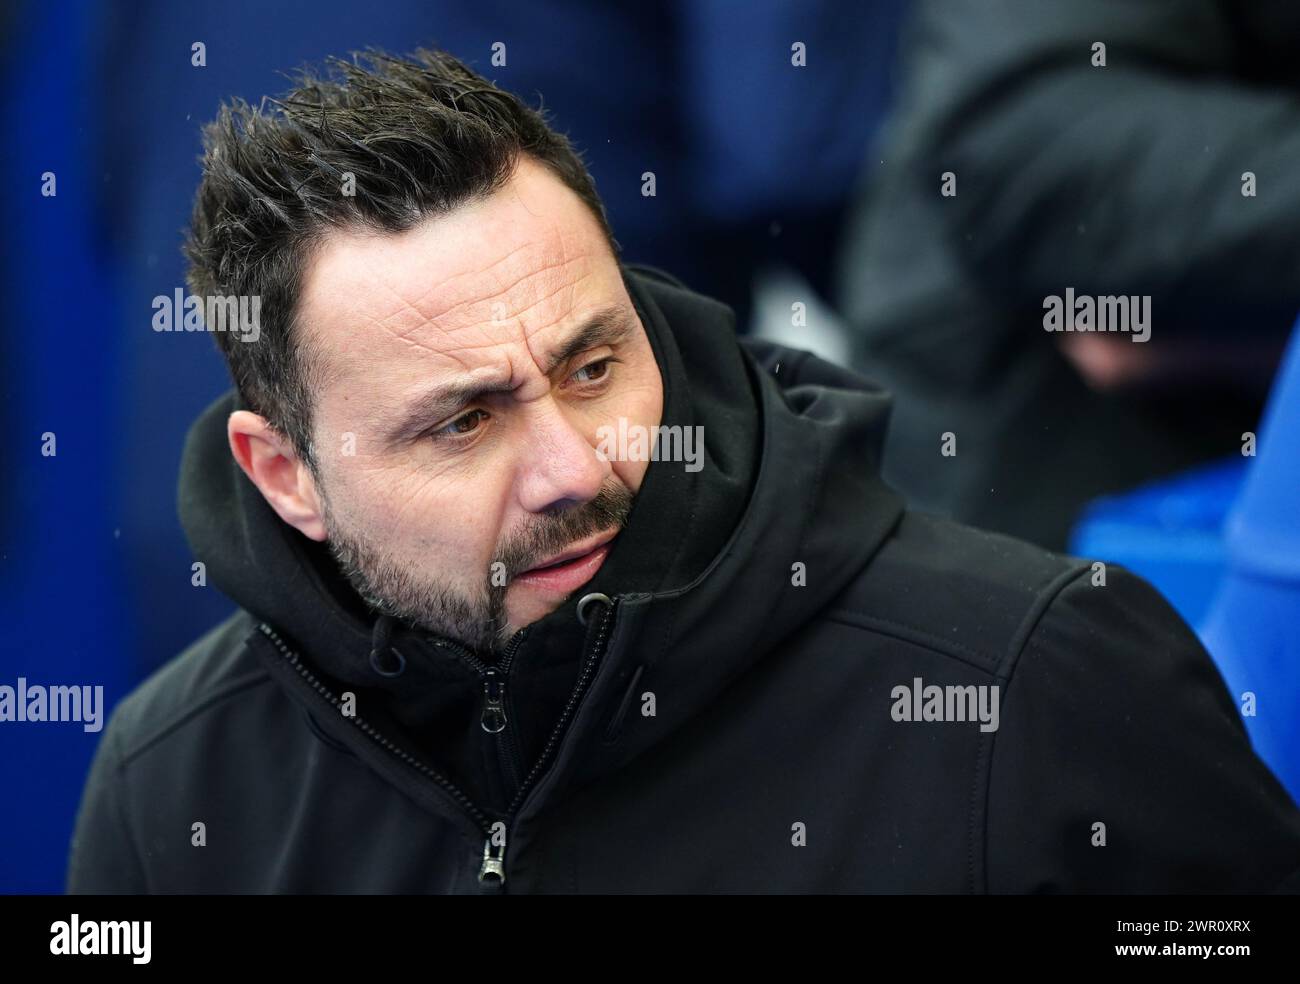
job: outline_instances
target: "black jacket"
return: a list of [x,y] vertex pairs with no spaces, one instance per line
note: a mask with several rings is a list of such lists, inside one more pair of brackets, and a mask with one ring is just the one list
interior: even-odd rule
[[[652,462],[625,531],[582,596],[603,593],[576,618],[577,597],[531,627],[508,665],[484,663],[454,644],[368,614],[321,553],[278,519],[230,459],[223,431],[233,396],[216,403],[194,426],[184,460],[180,509],[197,558],[242,609],[152,676],[114,710],[93,764],[72,846],[68,886],[74,892],[818,892],[1268,891],[1298,879],[1300,813],[1250,747],[1232,699],[1196,638],[1148,584],[1116,567],[1095,587],[1089,563],[908,511],[875,473],[888,398],[860,377],[802,352],[736,339],[729,310],[651,270],[628,268],[627,280],[665,379],[665,420],[704,426],[707,463],[695,474],[672,462]],[[970,721],[896,721],[894,688],[923,685],[1000,687],[998,730]],[[505,678],[505,730],[483,729],[485,682]],[[372,649],[382,668],[406,662],[400,677],[381,677],[371,665]],[[339,713],[344,692],[356,695],[355,717]]]

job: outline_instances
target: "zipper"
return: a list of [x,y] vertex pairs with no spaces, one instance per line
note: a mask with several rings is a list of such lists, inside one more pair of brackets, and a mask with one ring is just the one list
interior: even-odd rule
[[490,668],[484,675],[484,700],[481,721],[482,730],[495,737],[494,743],[501,771],[510,784],[510,792],[517,790],[520,781],[518,761],[518,747],[513,731],[508,728],[509,720],[505,700],[505,679],[501,672]]
[[441,645],[452,650],[478,674],[483,683],[483,699],[480,718],[481,730],[494,737],[494,746],[499,768],[509,787],[506,794],[511,794],[519,788],[520,774],[518,746],[514,731],[510,728],[506,694],[506,686],[510,670],[517,652],[529,629],[525,627],[514,634],[499,662],[495,665],[486,663],[470,649],[450,640],[440,640]]
[[[501,891],[505,885],[504,845],[494,850],[492,843],[492,821],[462,790],[431,767],[407,753],[377,731],[360,717],[351,717],[353,723],[390,754],[433,781],[456,802],[484,834],[484,854],[479,873],[480,885],[485,892]],[[280,653],[317,694],[327,701],[337,710],[341,704],[341,698],[335,694],[310,670],[303,664],[298,653],[291,649],[271,626],[261,622],[258,628],[275,646]]]
[[[365,734],[392,755],[433,781],[458,804],[485,835],[484,857],[479,876],[480,883],[490,890],[493,886],[487,885],[486,876],[493,874],[499,875],[498,891],[504,884],[504,845],[497,853],[497,859],[492,858],[492,822],[462,790],[431,767],[410,755],[381,734],[360,717],[350,717],[354,724]],[[303,664],[298,653],[291,649],[274,629],[264,622],[257,627],[288,662],[319,696],[326,700],[337,710],[341,704],[341,698],[335,694],[310,670]]]
[[540,776],[567,726],[569,720],[585,692],[595,668],[607,642],[610,628],[618,601],[616,596],[605,608],[593,645],[581,669],[578,682],[571,693],[563,711],[541,754],[518,791],[507,812],[509,817],[514,818],[526,800],[527,796]]
[[[365,734],[392,755],[434,782],[457,803],[484,834],[484,850],[479,872],[479,882],[484,892],[503,892],[505,884],[505,844],[493,847],[493,822],[462,790],[431,767],[400,748],[358,716],[349,719]],[[578,680],[539,758],[517,791],[507,812],[507,822],[513,819],[545,768],[586,689],[609,636],[609,629],[618,602],[616,597],[605,609],[594,643],[583,664]],[[342,702],[302,661],[298,653],[289,647],[271,626],[264,622],[257,627],[314,691],[337,710]],[[502,727],[498,733],[509,736],[505,711],[505,677],[527,630],[527,626],[514,636],[501,662],[493,713],[500,707]],[[447,643],[484,676],[498,671],[465,648],[453,643]],[[512,736],[497,746],[510,758],[516,754]],[[483,721],[496,720],[488,717],[488,705],[485,701]]]

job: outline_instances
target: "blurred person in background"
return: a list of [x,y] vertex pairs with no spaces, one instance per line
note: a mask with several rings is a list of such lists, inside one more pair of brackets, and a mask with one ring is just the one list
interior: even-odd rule
[[[870,160],[835,282],[833,302],[850,324],[851,361],[898,397],[885,457],[884,476],[918,506],[1061,549],[1082,505],[1095,497],[1241,450],[1243,432],[1252,430],[1300,300],[1300,6],[1279,0],[1243,4],[1217,0],[923,0],[906,30],[904,89],[879,154]],[[1045,301],[1069,289],[1078,295],[1150,297],[1150,340],[1108,333],[1049,333],[1044,329]],[[941,454],[944,433],[955,435],[955,455]]]

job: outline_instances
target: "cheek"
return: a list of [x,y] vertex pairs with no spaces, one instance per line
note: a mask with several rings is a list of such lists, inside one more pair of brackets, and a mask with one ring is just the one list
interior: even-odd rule
[[609,401],[600,408],[605,417],[625,417],[629,423],[647,427],[658,425],[662,420],[662,384],[656,365],[647,348],[645,357],[632,359],[624,379],[614,388]]
[[508,490],[508,477],[485,467],[451,472],[408,461],[394,467],[370,468],[343,505],[351,510],[347,518],[353,525],[361,523],[372,538],[382,543],[392,556],[410,559],[415,565],[440,569],[446,576],[455,568],[490,555],[498,541]]
[[635,388],[630,395],[631,409],[628,415],[644,426],[649,427],[658,425],[662,422],[663,400],[662,379],[652,353],[646,344]]
[[624,485],[633,493],[638,493],[650,463],[648,460],[634,460],[628,460],[611,462],[615,474]]
[[[634,376],[616,397],[614,404],[605,409],[600,423],[615,427],[619,417],[626,418],[628,424],[650,429],[662,423],[662,388],[656,365],[648,349],[644,354],[649,360],[648,367],[643,360]],[[634,493],[638,492],[650,463],[633,456],[626,460],[611,460],[612,469],[621,482]]]

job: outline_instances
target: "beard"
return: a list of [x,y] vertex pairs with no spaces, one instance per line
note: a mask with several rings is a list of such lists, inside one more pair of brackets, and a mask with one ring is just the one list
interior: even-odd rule
[[365,531],[354,527],[331,509],[322,483],[317,483],[330,552],[355,591],[372,609],[457,641],[480,653],[498,655],[515,631],[507,622],[505,604],[510,579],[584,538],[625,525],[634,500],[632,491],[612,477],[590,501],[551,512],[537,514],[526,526],[504,538],[494,553],[494,560],[477,588],[464,588],[459,580],[440,578],[411,563],[396,560]]

